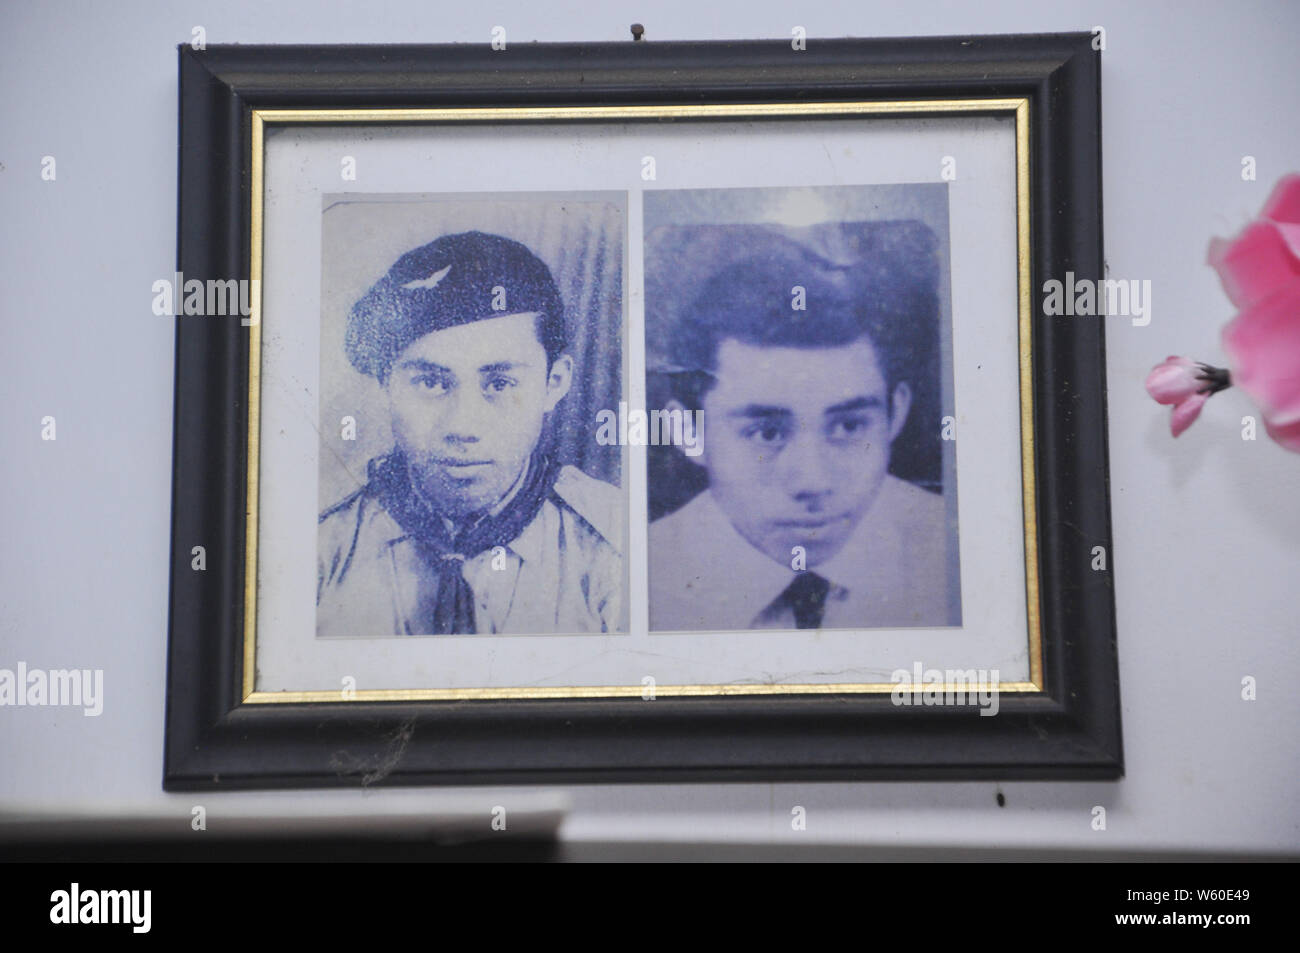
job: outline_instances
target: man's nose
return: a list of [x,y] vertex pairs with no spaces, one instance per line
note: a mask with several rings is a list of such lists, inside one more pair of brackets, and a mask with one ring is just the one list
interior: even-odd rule
[[836,479],[842,479],[845,475],[838,472],[831,458],[831,450],[814,428],[804,428],[784,449],[778,466],[779,476],[787,493],[801,502],[810,503],[823,500],[834,490]]
[[449,444],[476,443],[481,439],[489,424],[487,416],[488,404],[481,394],[472,388],[458,387],[451,397],[451,404],[443,421],[443,440]]

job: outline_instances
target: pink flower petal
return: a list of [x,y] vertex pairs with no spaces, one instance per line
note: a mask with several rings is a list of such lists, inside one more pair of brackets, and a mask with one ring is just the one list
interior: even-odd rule
[[1275,186],[1263,208],[1260,217],[1283,223],[1300,224],[1300,173],[1292,173],[1282,178]]
[[1293,257],[1300,260],[1300,224],[1273,223],[1280,237]]
[[1300,259],[1276,224],[1268,221],[1256,221],[1247,226],[1235,240],[1214,239],[1210,244],[1208,260],[1218,273],[1227,296],[1240,309],[1248,308],[1290,283],[1300,279]]
[[1300,453],[1300,419],[1289,424],[1275,425],[1266,417],[1264,421],[1266,430],[1270,437],[1282,447],[1293,452]]
[[1191,396],[1181,403],[1174,407],[1171,416],[1171,427],[1172,435],[1176,438],[1189,427],[1198,417],[1204,404],[1209,397],[1208,393],[1198,393]]
[[1153,368],[1146,379],[1145,384],[1148,393],[1158,404],[1178,404],[1196,392],[1204,384],[1196,378],[1197,366],[1195,362],[1185,358],[1170,356],[1164,363]]
[[1277,425],[1287,425],[1300,419],[1300,281],[1296,281],[1253,307],[1246,309],[1222,330],[1222,344],[1229,357],[1233,384],[1242,388]]

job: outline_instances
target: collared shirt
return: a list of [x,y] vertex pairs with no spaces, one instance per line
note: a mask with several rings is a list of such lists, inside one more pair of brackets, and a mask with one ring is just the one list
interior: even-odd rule
[[[959,580],[949,569],[949,537],[944,499],[900,479],[887,475],[877,496],[841,549],[826,562],[806,567],[830,582],[821,628],[849,628],[939,626],[960,625]],[[796,628],[792,608],[774,603],[798,574],[790,561],[779,563],[754,547],[735,528],[707,489],[674,513],[653,523],[649,530],[649,615],[651,631],[715,631],[745,629]]]
[[[513,541],[497,550],[488,550],[463,562],[462,576],[474,592],[476,632],[510,634],[616,632],[626,630],[624,553],[625,509],[621,490],[565,465],[538,512]],[[318,560],[317,636],[424,635],[419,607],[438,577],[423,560],[413,539],[386,510],[375,495],[363,488],[326,513],[319,523]]]

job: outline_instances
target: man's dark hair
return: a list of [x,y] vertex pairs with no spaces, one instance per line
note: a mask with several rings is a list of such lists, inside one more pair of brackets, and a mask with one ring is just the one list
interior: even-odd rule
[[[675,394],[689,407],[700,407],[704,395],[713,386],[719,345],[726,338],[761,347],[817,348],[847,345],[866,335],[872,344],[891,396],[898,381],[914,382],[931,373],[938,314],[936,243],[932,231],[917,222],[882,223],[857,243],[855,260],[850,264],[835,264],[784,236],[773,236],[762,251],[727,265],[708,278],[677,319],[668,343]],[[802,288],[805,310],[793,309],[795,287]]]
[[536,312],[536,334],[546,353],[548,369],[568,344],[563,302],[549,268],[522,243],[496,235],[473,231],[445,236],[404,254],[351,309],[344,343],[349,360],[357,370],[386,384],[393,363],[406,347],[429,332],[509,314]]

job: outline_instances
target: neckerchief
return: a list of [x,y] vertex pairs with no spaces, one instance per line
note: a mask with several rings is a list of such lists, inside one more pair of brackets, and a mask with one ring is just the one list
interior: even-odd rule
[[500,512],[467,519],[454,534],[448,530],[442,517],[415,492],[407,460],[399,449],[385,457],[370,461],[368,468],[369,488],[404,531],[411,537],[423,561],[436,577],[436,586],[422,588],[418,617],[423,634],[475,634],[475,594],[461,573],[464,562],[497,546],[505,546],[514,541],[537,514],[551,490],[560,469],[552,459],[534,451],[521,486]]

